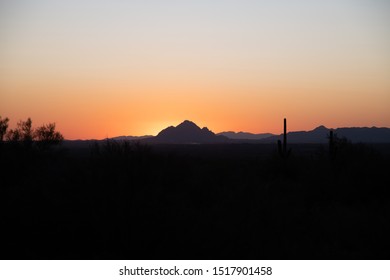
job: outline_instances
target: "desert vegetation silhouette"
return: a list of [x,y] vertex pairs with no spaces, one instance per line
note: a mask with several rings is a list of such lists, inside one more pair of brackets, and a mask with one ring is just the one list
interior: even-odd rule
[[4,140],[15,146],[22,145],[26,148],[31,148],[35,144],[40,149],[44,150],[48,149],[52,146],[61,144],[64,139],[63,135],[59,132],[55,130],[55,123],[45,124],[41,126],[34,129],[32,126],[32,121],[30,117],[25,121],[19,121],[16,128],[8,130],[9,119],[5,118],[3,119],[0,115],[0,140],[3,144]]
[[0,168],[1,172],[0,219],[2,223],[4,246],[0,252],[1,258],[8,259],[388,259],[390,251],[388,245],[390,209],[388,205],[390,180],[388,173],[390,158],[388,153],[379,152],[374,145],[353,144],[330,133],[326,145],[288,144],[286,124],[283,133],[283,143],[259,144],[210,144],[198,145],[154,144],[138,141],[116,141],[108,139],[100,141],[65,141],[52,123],[33,129],[31,120],[20,121],[15,129],[8,130],[8,118],[0,119]]

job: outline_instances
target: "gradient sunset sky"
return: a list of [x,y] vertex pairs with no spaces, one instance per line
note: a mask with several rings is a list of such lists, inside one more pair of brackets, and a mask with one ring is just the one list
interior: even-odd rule
[[0,116],[10,118],[11,128],[19,121],[31,117],[35,126],[54,121],[67,139],[98,139],[123,135],[154,135],[164,128],[188,119],[215,132],[230,130],[239,131],[281,133],[283,118],[287,117],[289,130],[310,130],[322,124],[328,127],[363,126],[390,126],[390,0],[330,0],[326,1],[258,0],[179,0],[173,1],[127,0],[0,0]]

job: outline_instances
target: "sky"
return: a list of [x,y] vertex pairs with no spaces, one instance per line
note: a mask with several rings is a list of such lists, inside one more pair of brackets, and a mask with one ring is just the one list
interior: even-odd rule
[[297,1],[287,0],[127,0],[0,0],[0,116],[9,118],[11,128],[19,121],[31,117],[34,126],[55,122],[59,131],[68,139],[98,139],[123,135],[154,135],[167,126],[190,120],[215,132],[237,131],[282,133],[283,117],[288,119],[288,130],[310,130],[320,125],[329,127],[364,126],[390,127],[390,0],[330,0],[326,1],[304,0]]

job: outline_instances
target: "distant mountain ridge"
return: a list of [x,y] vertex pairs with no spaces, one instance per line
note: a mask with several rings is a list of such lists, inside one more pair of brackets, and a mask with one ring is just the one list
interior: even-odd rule
[[[310,131],[303,131],[287,132],[287,138],[289,143],[326,143],[328,140],[328,136],[331,129],[339,138],[346,138],[350,141],[354,143],[390,143],[390,128],[364,127],[339,128],[333,129],[326,128],[326,127],[322,125]],[[282,139],[282,133],[281,135],[273,136],[263,139],[263,142],[269,143],[274,142]]]
[[[224,143],[274,143],[282,138],[282,134],[278,135],[268,133],[254,134],[246,132],[235,132],[229,131],[216,134],[206,127],[201,128],[191,121],[186,120],[176,126],[170,126],[159,132],[157,136],[121,136],[110,138],[114,140],[136,140],[147,143],[191,144]],[[365,143],[390,143],[390,128],[382,127],[345,127],[333,129],[334,134],[341,138],[345,137],[350,141],[356,143],[360,142]],[[288,143],[327,143],[330,129],[322,125],[310,131],[293,131],[287,133],[287,139]]]
[[229,139],[252,140],[258,140],[273,136],[275,136],[275,134],[267,133],[254,134],[252,133],[239,131],[241,132],[239,132],[228,131],[226,132],[217,133],[217,135],[220,135],[228,137]]
[[155,136],[150,135],[147,135],[143,136],[119,136],[111,138],[109,139],[116,140],[140,140],[142,139],[154,137]]

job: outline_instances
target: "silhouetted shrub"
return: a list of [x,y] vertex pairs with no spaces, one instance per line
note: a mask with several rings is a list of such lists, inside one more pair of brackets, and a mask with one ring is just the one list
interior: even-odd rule
[[8,124],[8,118],[2,120],[0,116],[0,136],[1,142],[5,135],[6,141],[10,143],[12,147],[16,148],[22,146],[29,149],[35,144],[41,150],[48,150],[51,146],[60,144],[64,139],[63,135],[59,132],[55,130],[55,123],[45,124],[35,129],[32,126],[32,121],[30,117],[25,121],[19,121],[15,129],[11,129],[7,132]]
[[29,148],[31,147],[33,142],[34,132],[32,126],[32,121],[29,117],[26,121],[20,121],[17,123],[17,127],[14,129],[9,130],[9,131],[6,136],[7,141],[13,142],[14,144],[21,143],[25,146],[23,147]]
[[38,147],[43,150],[50,148],[50,146],[60,144],[63,140],[64,138],[60,132],[56,131],[55,130],[55,123],[48,123],[50,124],[40,126],[34,131],[34,135],[37,142]]
[[2,119],[1,115],[0,117],[0,142],[2,142],[7,132],[9,119],[8,118]]

